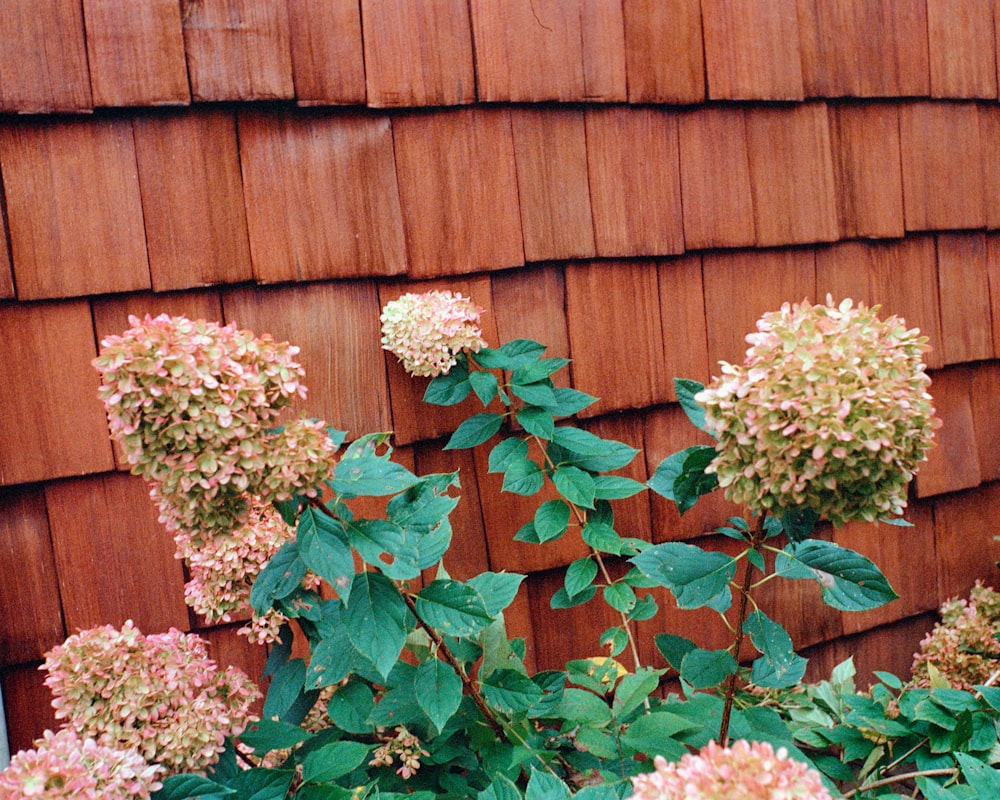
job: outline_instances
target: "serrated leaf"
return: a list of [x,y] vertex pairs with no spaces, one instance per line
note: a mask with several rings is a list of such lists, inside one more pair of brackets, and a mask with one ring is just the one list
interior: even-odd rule
[[824,602],[836,609],[846,611],[858,611],[876,608],[898,597],[878,567],[863,555],[823,540],[809,540],[790,544],[777,555],[776,572],[792,579],[812,579],[820,583]]
[[780,624],[767,617],[762,611],[756,610],[749,614],[743,626],[744,631],[749,635],[753,644],[763,655],[753,663],[751,681],[757,685],[766,688],[787,688],[800,683],[806,668],[807,660],[795,654],[791,637]]
[[619,534],[610,525],[599,522],[588,522],[581,531],[581,537],[586,544],[600,552],[616,555],[622,554],[623,541]]
[[791,542],[801,542],[811,536],[820,517],[814,510],[808,507],[796,507],[785,511],[780,517],[783,530]]
[[418,552],[416,543],[417,533],[405,530],[393,521],[377,519],[375,520],[361,520],[351,523],[346,526],[350,542],[365,562],[379,569],[392,580],[409,580],[418,576],[421,572],[416,559]]
[[460,360],[447,374],[434,377],[429,383],[424,394],[423,401],[430,404],[442,406],[451,406],[460,403],[468,396],[472,389],[472,385],[469,379],[470,375],[467,364]]
[[365,683],[353,681],[336,689],[327,704],[327,715],[335,726],[346,732],[361,735],[368,735],[372,733],[374,727],[369,718],[375,706],[373,692]]
[[646,667],[634,673],[630,673],[623,676],[616,687],[612,707],[616,717],[621,718],[640,706],[658,686],[660,677],[664,674],[666,670],[656,670]]
[[562,780],[552,774],[538,770],[532,767],[525,793],[525,800],[570,800],[570,790]]
[[476,590],[482,598],[489,616],[494,617],[498,615],[512,603],[525,576],[517,573],[495,572],[484,572],[468,580],[467,584]]
[[550,410],[556,417],[564,417],[571,416],[597,402],[597,398],[583,392],[573,389],[562,387],[555,387],[554,392],[556,403]]
[[678,672],[684,657],[698,646],[694,642],[679,635],[665,633],[654,636],[654,644],[670,665]]
[[334,628],[331,633],[313,646],[305,683],[309,689],[317,689],[337,683],[349,675],[355,668],[359,655],[350,640],[346,627],[341,625]]
[[696,448],[690,447],[674,453],[664,459],[657,467],[653,475],[646,484],[653,492],[671,501],[676,502],[674,492],[674,483],[681,474],[685,460]]
[[543,354],[546,348],[536,341],[528,339],[516,339],[504,343],[499,349],[504,356],[509,359],[508,365],[504,369],[512,370],[538,360]]
[[628,614],[629,621],[642,621],[652,619],[656,614],[659,606],[651,594],[647,594],[644,598],[638,599],[635,605]]
[[492,619],[486,608],[485,602],[479,592],[473,587],[454,580],[447,579],[433,581],[422,589],[415,600],[418,613],[423,620],[443,634],[460,638],[472,636],[489,624]]
[[532,460],[526,458],[521,460],[512,460],[506,466],[501,490],[523,496],[530,496],[540,491],[544,484],[544,474],[538,464]]
[[591,585],[598,572],[598,566],[592,558],[587,557],[576,560],[568,566],[564,576],[564,585],[566,593],[569,597],[575,596]]
[[312,737],[310,732],[303,730],[300,726],[279,720],[263,719],[258,721],[250,723],[238,737],[241,742],[259,754],[264,754],[273,750],[290,749]]
[[527,460],[528,444],[524,440],[512,437],[502,440],[492,449],[488,458],[488,472],[492,474],[505,471],[508,465],[513,462]]
[[621,627],[613,627],[604,631],[600,638],[600,645],[609,649],[609,656],[615,657],[621,654],[624,650],[628,643],[628,633]]
[[556,427],[553,440],[557,445],[572,453],[585,456],[596,456],[605,455],[615,450],[615,446],[622,443],[604,439],[583,429],[568,425]]
[[516,413],[516,419],[526,432],[547,441],[551,440],[555,427],[552,414],[543,408],[529,404]]
[[416,483],[419,479],[402,465],[392,461],[386,455],[376,455],[368,451],[363,451],[361,455],[349,458],[345,457],[337,463],[330,485],[337,494],[345,499],[362,496],[383,496],[397,493],[405,490]]
[[418,665],[414,678],[414,693],[421,708],[438,730],[442,731],[445,725],[458,709],[463,696],[462,681],[453,668],[434,657]]
[[284,544],[269,561],[257,576],[251,589],[250,600],[253,609],[259,614],[263,614],[270,610],[274,601],[286,597],[299,588],[307,570],[306,566],[299,556],[297,543],[293,540]]
[[570,359],[562,358],[544,358],[521,366],[514,370],[511,377],[512,383],[523,384],[529,384],[544,380],[570,363]]
[[732,597],[729,583],[735,575],[737,564],[734,558],[723,553],[705,551],[696,546],[677,542],[671,542],[650,547],[629,559],[644,575],[671,590],[680,608],[690,609],[708,606],[723,614],[730,606]]
[[622,613],[628,613],[635,604],[635,595],[633,590],[625,583],[615,583],[605,587],[603,593],[605,602],[614,609]]
[[541,699],[543,694],[542,689],[523,673],[513,670],[497,669],[481,682],[482,694],[491,708],[505,715],[521,715],[534,703]]
[[714,436],[706,424],[704,407],[694,399],[695,395],[705,388],[703,384],[697,381],[685,379],[675,378],[674,383],[675,390],[681,407],[691,422],[697,429]]
[[570,466],[560,466],[555,471],[552,477],[553,482],[560,494],[570,502],[579,507],[590,509],[594,507],[596,489],[593,478],[590,474],[576,467]]
[[275,673],[268,688],[263,707],[263,717],[267,719],[284,719],[304,691],[306,668],[305,662],[300,658],[295,658],[283,665]]
[[604,440],[608,448],[603,454],[595,455],[583,455],[574,453],[554,444],[549,445],[547,452],[552,462],[556,464],[571,465],[592,473],[610,472],[628,465],[640,451],[623,443],[610,440]]
[[696,689],[715,687],[719,685],[737,670],[738,666],[735,660],[729,653],[723,650],[707,650],[700,648],[694,648],[683,657],[680,673],[682,679]]
[[599,475],[594,477],[595,497],[599,499],[611,500],[628,498],[646,489],[645,484],[627,477],[607,475]]
[[350,641],[358,652],[370,660],[381,674],[386,675],[395,663],[406,642],[408,612],[406,605],[397,588],[389,579],[378,573],[365,571],[355,576],[344,619]]
[[367,758],[372,746],[363,743],[350,741],[338,741],[323,746],[307,754],[303,762],[302,779],[308,783],[320,783],[332,781],[350,773],[359,767]]
[[469,382],[473,390],[483,405],[488,406],[491,401],[497,396],[499,387],[497,378],[492,372],[476,370],[469,374]]
[[550,601],[550,607],[557,610],[571,608],[589,602],[595,595],[597,590],[596,586],[591,585],[585,588],[578,593],[571,596],[567,593],[565,587],[560,587],[553,595]]
[[556,402],[554,391],[549,380],[525,384],[511,383],[508,388],[511,393],[529,405],[547,408],[554,406]]
[[673,739],[676,734],[698,727],[685,717],[664,711],[655,711],[638,718],[628,726],[622,736],[622,742],[634,751],[648,755],[661,755],[671,761],[678,760],[689,752],[682,743]]
[[568,722],[598,728],[608,726],[612,721],[611,710],[604,699],[589,691],[581,689],[567,688],[564,692],[558,708],[558,716]]
[[713,473],[707,473],[706,470],[716,456],[715,448],[708,446],[697,446],[689,449],[673,485],[673,498],[678,507],[679,513],[683,514],[692,507],[700,496],[711,492],[718,487],[718,477]]
[[464,449],[474,447],[488,440],[498,432],[504,419],[503,415],[490,413],[480,413],[472,416],[463,421],[451,436],[443,449],[447,450],[456,449]]
[[520,791],[512,781],[502,774],[495,774],[489,786],[477,794],[477,800],[522,800],[522,795]]
[[202,776],[187,774],[167,776],[162,782],[162,788],[153,795],[154,800],[183,800],[187,798],[232,796],[236,791]]
[[296,533],[301,559],[310,570],[330,584],[345,603],[348,599],[352,580],[355,573],[353,555],[350,547],[346,542],[346,533],[342,524],[312,507],[307,507],[300,516]]
[[552,500],[541,504],[536,511],[533,521],[535,529],[539,542],[544,542],[559,538],[566,532],[571,514],[569,506],[562,500]]

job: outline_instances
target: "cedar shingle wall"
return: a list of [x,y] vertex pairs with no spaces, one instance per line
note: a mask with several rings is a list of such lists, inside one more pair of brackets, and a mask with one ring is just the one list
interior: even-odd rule
[[[647,451],[628,474],[643,480],[663,456],[696,440],[674,400],[673,375],[707,379],[719,359],[738,359],[755,318],[785,301],[851,296],[904,316],[931,337],[933,386],[945,427],[912,492],[912,529],[850,525],[833,536],[879,561],[904,598],[863,616],[822,609],[812,585],[771,583],[764,601],[813,655],[815,675],[852,652],[864,668],[904,670],[940,599],[966,591],[977,577],[997,581],[994,518],[1000,503],[1000,144],[996,0],[626,0],[132,0],[127,14],[112,0],[5,0],[0,21],[0,373],[0,672],[12,745],[22,748],[52,719],[36,667],[44,651],[81,626],[134,619],[148,632],[172,626],[203,630],[182,604],[183,573],[137,479],[125,474],[107,437],[90,362],[102,336],[125,329],[128,314],[165,312],[229,321],[300,344],[312,392],[300,409],[353,432],[392,428],[402,457],[422,471],[461,469],[464,491],[450,571],[465,576],[489,567],[531,573],[508,618],[537,669],[595,651],[604,622],[589,608],[553,613],[547,606],[565,565],[585,552],[569,539],[542,549],[510,541],[535,506],[521,498],[498,502],[499,479],[487,473],[485,453],[441,453],[439,442],[461,419],[453,410],[421,407],[422,388],[379,350],[377,316],[383,303],[411,289],[452,288],[487,307],[486,338],[535,337],[574,359],[568,383],[603,397],[582,424]],[[622,533],[657,541],[699,538],[734,510],[715,495],[683,518],[661,498],[645,496],[620,504]],[[724,628],[701,612],[680,612],[665,598],[662,614],[645,628],[701,631],[721,645]],[[259,674],[262,656],[223,626],[207,632],[219,657]]]

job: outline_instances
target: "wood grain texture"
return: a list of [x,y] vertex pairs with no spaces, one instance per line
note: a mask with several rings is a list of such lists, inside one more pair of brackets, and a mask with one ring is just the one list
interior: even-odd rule
[[994,3],[989,0],[927,0],[927,9],[931,96],[938,98],[970,98],[997,99],[997,63],[994,39]]
[[[521,338],[533,339],[546,346],[545,357],[565,358],[570,356],[567,323],[565,313],[565,281],[562,269],[551,264],[496,273],[491,274],[493,310],[499,343]],[[556,386],[569,386],[572,364],[567,368],[550,376]]]
[[4,588],[6,614],[0,629],[0,667],[41,659],[48,649],[62,642],[66,634],[60,606],[58,582],[48,524],[44,494],[37,486],[0,491],[0,583]]
[[5,219],[5,214],[2,213],[4,208],[2,185],[0,185],[0,299],[10,299],[15,297],[15,290],[10,259],[9,239]]
[[124,14],[121,4],[115,0],[83,0],[88,59],[94,106],[138,106],[188,103],[190,98],[183,40],[180,4],[174,0],[133,0]]
[[356,0],[334,0],[318,4],[311,0],[287,0],[291,55],[295,92],[299,105],[319,105],[361,104],[365,102],[365,75],[360,6]]
[[272,0],[182,0],[183,32],[192,96],[195,101],[257,100],[286,99],[294,96],[290,47],[290,29],[286,3]]
[[588,109],[585,116],[589,172],[597,254],[602,257],[668,255],[682,253],[684,248],[680,178],[678,164],[679,149],[677,115],[673,112],[650,108],[615,107],[607,109]]
[[566,308],[573,373],[574,388],[600,398],[599,402],[584,410],[581,415],[591,416],[613,410],[644,407],[667,400],[671,390],[671,376],[667,374],[662,358],[663,339],[656,263],[645,261],[614,261],[573,264],[566,269]]
[[702,0],[705,56],[709,98],[715,100],[801,100],[804,96],[796,4],[795,0]]
[[467,0],[361,0],[362,25],[364,32],[364,53],[368,105],[376,107],[446,106],[475,102],[475,79],[471,22]]
[[263,289],[239,288],[225,291],[222,296],[225,319],[260,335],[269,334],[277,341],[288,341],[300,348],[298,359],[305,370],[304,384],[310,389],[307,398],[295,403],[295,414],[319,418],[338,429],[347,431],[352,440],[365,433],[391,429],[388,392],[380,344],[378,295],[373,283],[365,281],[336,283],[323,283]]
[[994,356],[1000,357],[1000,237],[993,235],[987,235],[987,274],[989,286],[989,292],[991,311],[992,336],[994,351]]
[[815,257],[811,249],[787,249],[704,254],[703,275],[709,362],[714,373],[718,362],[742,363],[747,347],[745,336],[756,331],[756,322],[766,312],[778,310],[784,302],[795,303],[805,300],[816,302]]
[[931,372],[932,383],[929,390],[942,425],[935,435],[936,445],[929,451],[926,463],[921,465],[914,484],[917,497],[924,498],[979,486],[982,482],[971,397],[972,369],[964,365]]
[[25,300],[148,289],[150,282],[131,121],[109,118],[21,123],[0,128],[0,169],[3,175],[14,271],[19,299]]
[[510,110],[479,108],[398,117],[392,120],[400,201],[406,238],[409,276],[415,279],[520,266],[524,261]]
[[809,103],[789,108],[757,107],[747,110],[746,123],[750,178],[758,246],[782,245],[833,240],[838,239],[836,189],[834,178],[827,110],[824,103]]
[[479,99],[484,102],[511,101],[624,101],[626,97],[626,75],[624,23],[620,5],[593,0],[471,0],[470,7],[475,44],[476,72]]
[[[652,541],[656,543],[695,539],[709,534],[724,523],[728,517],[742,513],[740,507],[725,500],[722,493],[717,491],[703,497],[684,515],[679,514],[676,504],[656,494],[650,494],[652,529]],[[662,461],[676,452],[694,445],[712,444],[712,438],[694,428],[679,405],[673,404],[648,411],[644,415],[644,455],[647,473],[652,476]]]
[[986,208],[986,227],[990,229],[1000,228],[1000,106],[984,103],[977,106],[979,120],[984,188],[984,197]]
[[[451,495],[460,497],[459,503],[449,516],[453,531],[451,545],[443,561],[443,565],[451,577],[458,580],[467,580],[489,569],[489,556],[473,453],[468,450],[443,450],[438,442],[427,444],[414,445],[415,472],[420,475],[458,472],[462,488],[452,491]],[[436,576],[432,568],[428,577],[432,579]],[[491,502],[497,502],[497,498],[491,498]]]
[[932,350],[924,355],[924,360],[930,369],[944,365],[938,290],[935,240],[929,236],[907,238],[897,243],[873,243],[855,251],[860,258],[863,253],[868,256],[872,304],[881,305],[880,316],[896,315],[904,319],[909,327],[917,327],[928,337]]
[[30,748],[35,740],[41,737],[45,730],[57,730],[59,725],[51,705],[52,695],[44,685],[45,673],[40,671],[38,663],[30,663],[0,673],[0,686],[3,694],[8,743],[12,754],[20,750]]
[[835,245],[817,248],[815,252],[817,284],[817,299],[824,299],[829,293],[837,305],[845,298],[851,298],[856,304],[862,302],[869,306],[873,305],[872,300],[870,265],[870,248],[863,242],[842,242]]
[[173,539],[158,519],[158,511],[149,497],[147,484],[139,477],[117,473],[47,483],[44,489],[66,630],[73,631],[106,624],[119,626],[131,618],[144,633],[162,632],[173,626],[185,631],[189,625],[187,606],[184,601],[184,575],[180,560],[176,559]]
[[703,107],[679,115],[679,143],[681,192],[683,203],[684,244],[687,249],[751,246],[757,242],[744,110],[739,107]]
[[[403,368],[396,356],[384,350],[383,354],[391,400],[393,433],[395,441],[400,444],[438,437],[455,430],[465,418],[483,409],[478,399],[472,396],[456,406],[446,407],[423,403],[423,397],[431,378],[410,376]],[[406,293],[422,293],[430,291],[452,291],[472,299],[485,310],[481,320],[484,338],[489,346],[499,346],[494,316],[492,312],[489,280],[484,275],[467,278],[443,279],[419,283],[403,282],[382,283],[378,288],[379,309]]]
[[842,623],[845,634],[852,634],[922,613],[937,610],[939,604],[936,570],[914,567],[914,554],[919,552],[926,564],[935,564],[935,527],[932,503],[927,501],[911,505],[902,516],[914,527],[906,528],[891,528],[884,525],[860,523],[849,523],[834,533],[833,540],[837,544],[860,553],[878,565],[900,598],[875,610],[859,612],[842,612]]
[[4,401],[0,406],[0,484],[8,485],[108,470],[113,467],[106,417],[97,395],[99,379],[89,362],[96,356],[90,309],[85,300],[41,304],[0,304],[0,338],[5,344],[5,357],[0,364],[0,384],[4,387]]
[[5,3],[0,16],[0,40],[5,44],[0,50],[0,111],[30,113],[62,111],[75,112],[90,110],[93,104],[88,69],[82,3],[78,0],[12,0]]
[[977,106],[972,103],[912,102],[900,106],[900,130],[905,219],[907,231],[960,229],[986,227],[986,215],[981,146]]
[[899,115],[896,106],[843,104],[829,107],[829,118],[839,232],[842,238],[872,237],[876,238],[903,237],[905,230],[903,208],[903,187],[900,160]]
[[190,112],[138,117],[133,122],[152,288],[156,291],[170,290],[252,280],[252,272],[234,115],[225,111],[201,110],[197,113]]
[[845,96],[871,97],[926,96],[930,90],[930,71],[927,36],[927,3],[923,0],[798,0],[798,12],[803,80],[806,96],[831,97]]
[[239,113],[239,144],[251,255],[256,279],[265,282],[398,274],[405,270],[406,258],[393,155],[393,138],[389,120],[381,116],[311,112],[246,112]]
[[518,182],[518,193],[523,234],[525,259],[530,262],[596,256],[587,167],[587,152],[583,111],[526,108],[511,110],[512,131]]
[[1000,448],[996,445],[1000,438],[1000,416],[997,412],[997,399],[1000,395],[1000,362],[994,360],[973,365],[972,381],[970,392],[981,478],[984,482],[1000,480]]
[[[646,461],[641,452],[644,446],[645,423],[643,413],[628,412],[611,414],[583,421],[580,427],[602,438],[624,443],[640,452],[630,464],[609,474],[624,476],[643,484],[651,474],[647,472]],[[630,497],[612,502],[615,529],[621,536],[652,541],[650,493],[644,491]]]
[[[561,497],[549,480],[538,493],[529,497],[502,492],[503,474],[488,471],[488,456],[491,449],[500,442],[500,437],[495,437],[474,450],[477,480],[482,510],[491,570],[514,572],[524,574],[565,566],[589,553],[589,547],[581,540],[578,527],[572,527],[561,539],[541,545],[517,541],[513,538],[523,526],[532,521],[539,504]],[[544,456],[535,442],[530,441],[528,456],[541,465]],[[533,627],[537,626],[538,620],[532,607]]]
[[660,261],[657,268],[663,342],[664,348],[662,357],[669,377],[669,399],[676,399],[673,382],[674,378],[684,378],[707,383],[710,377],[702,270],[702,260],[700,256],[686,256],[677,259]]
[[694,103],[704,101],[706,92],[701,10],[700,0],[684,0],[680,2],[664,3],[653,0],[624,0],[623,7],[628,85],[628,99],[630,103]]
[[994,539],[995,529],[993,522],[1000,499],[1000,484],[992,483],[972,490],[935,499],[934,504],[936,540],[936,556],[940,600],[956,597],[966,597],[978,577],[987,585],[996,587],[1000,575],[995,563],[1000,559],[1000,544]]
[[986,238],[984,234],[941,234],[937,236],[938,284],[944,363],[949,364],[988,359],[993,356],[992,328]]

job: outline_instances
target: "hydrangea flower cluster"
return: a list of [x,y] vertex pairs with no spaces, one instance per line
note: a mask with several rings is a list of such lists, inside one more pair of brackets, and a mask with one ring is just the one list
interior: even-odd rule
[[42,738],[35,741],[34,748],[21,751],[14,755],[7,769],[0,773],[0,800],[22,800],[34,798],[38,800],[129,800],[133,798],[148,800],[153,792],[161,788],[162,766],[149,764],[135,752],[106,747],[89,738],[81,739],[74,730],[64,729],[56,733],[45,731]]
[[983,684],[1000,665],[1000,642],[996,639],[1000,632],[1000,594],[978,581],[967,599],[952,598],[941,605],[941,621],[921,640],[919,652],[914,655],[912,671],[917,686],[925,688],[931,686],[931,666],[955,688],[970,691],[977,685]]
[[128,620],[120,631],[109,625],[87,630],[72,636],[48,653],[42,668],[49,673],[44,683],[52,692],[56,718],[80,736],[92,738],[105,747],[131,750],[150,763],[160,763],[168,772],[203,771],[217,760],[226,736],[239,734],[252,719],[249,706],[260,696],[257,688],[244,673],[232,666],[221,673],[207,654],[205,641],[172,628],[168,633],[145,636]]
[[712,741],[696,755],[685,755],[678,763],[669,763],[661,756],[654,757],[655,771],[632,778],[634,791],[631,800],[791,800],[798,798],[813,800],[832,800],[818,773],[803,763],[790,758],[784,747],[775,751],[769,743],[740,740],[725,748]]
[[392,766],[396,757],[401,765],[395,771],[405,780],[413,776],[421,767],[420,757],[429,755],[428,751],[424,750],[419,739],[404,726],[396,726],[396,735],[388,740],[375,751],[374,756],[369,763],[370,766]]
[[476,352],[487,344],[482,337],[480,319],[484,310],[470,299],[449,291],[431,291],[423,294],[408,293],[385,305],[381,316],[383,349],[390,351],[401,361],[405,370],[412,375],[433,377],[445,374],[457,363],[456,354],[466,350]]
[[706,424],[717,437],[717,455],[710,466],[729,500],[760,510],[785,511],[806,506],[838,526],[852,520],[874,521],[900,514],[906,505],[906,487],[932,444],[933,431],[940,425],[927,389],[930,383],[921,357],[927,349],[926,339],[895,316],[879,321],[876,310],[845,300],[836,307],[828,296],[826,305],[784,304],[780,311],[765,314],[757,323],[758,332],[745,337],[751,346],[742,365],[721,364],[722,375],[694,397],[706,411]]

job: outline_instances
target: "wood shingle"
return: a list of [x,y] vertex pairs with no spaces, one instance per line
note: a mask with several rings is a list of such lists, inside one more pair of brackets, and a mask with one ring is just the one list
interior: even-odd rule
[[993,356],[991,309],[987,269],[987,252],[985,235],[939,234],[937,240],[938,293],[940,303],[942,354],[945,364],[952,364],[987,359]]
[[663,3],[656,0],[624,0],[623,6],[628,87],[629,103],[691,103],[703,101],[706,93],[701,8],[700,0],[685,0],[681,2]]
[[972,98],[997,99],[997,64],[994,40],[994,4],[989,0],[927,0],[927,10],[930,76],[930,96],[937,98]]
[[287,0],[290,43],[295,94],[299,104],[305,106],[320,105],[365,104],[365,76],[360,7],[358,3],[346,0],[318,4],[308,0]]

